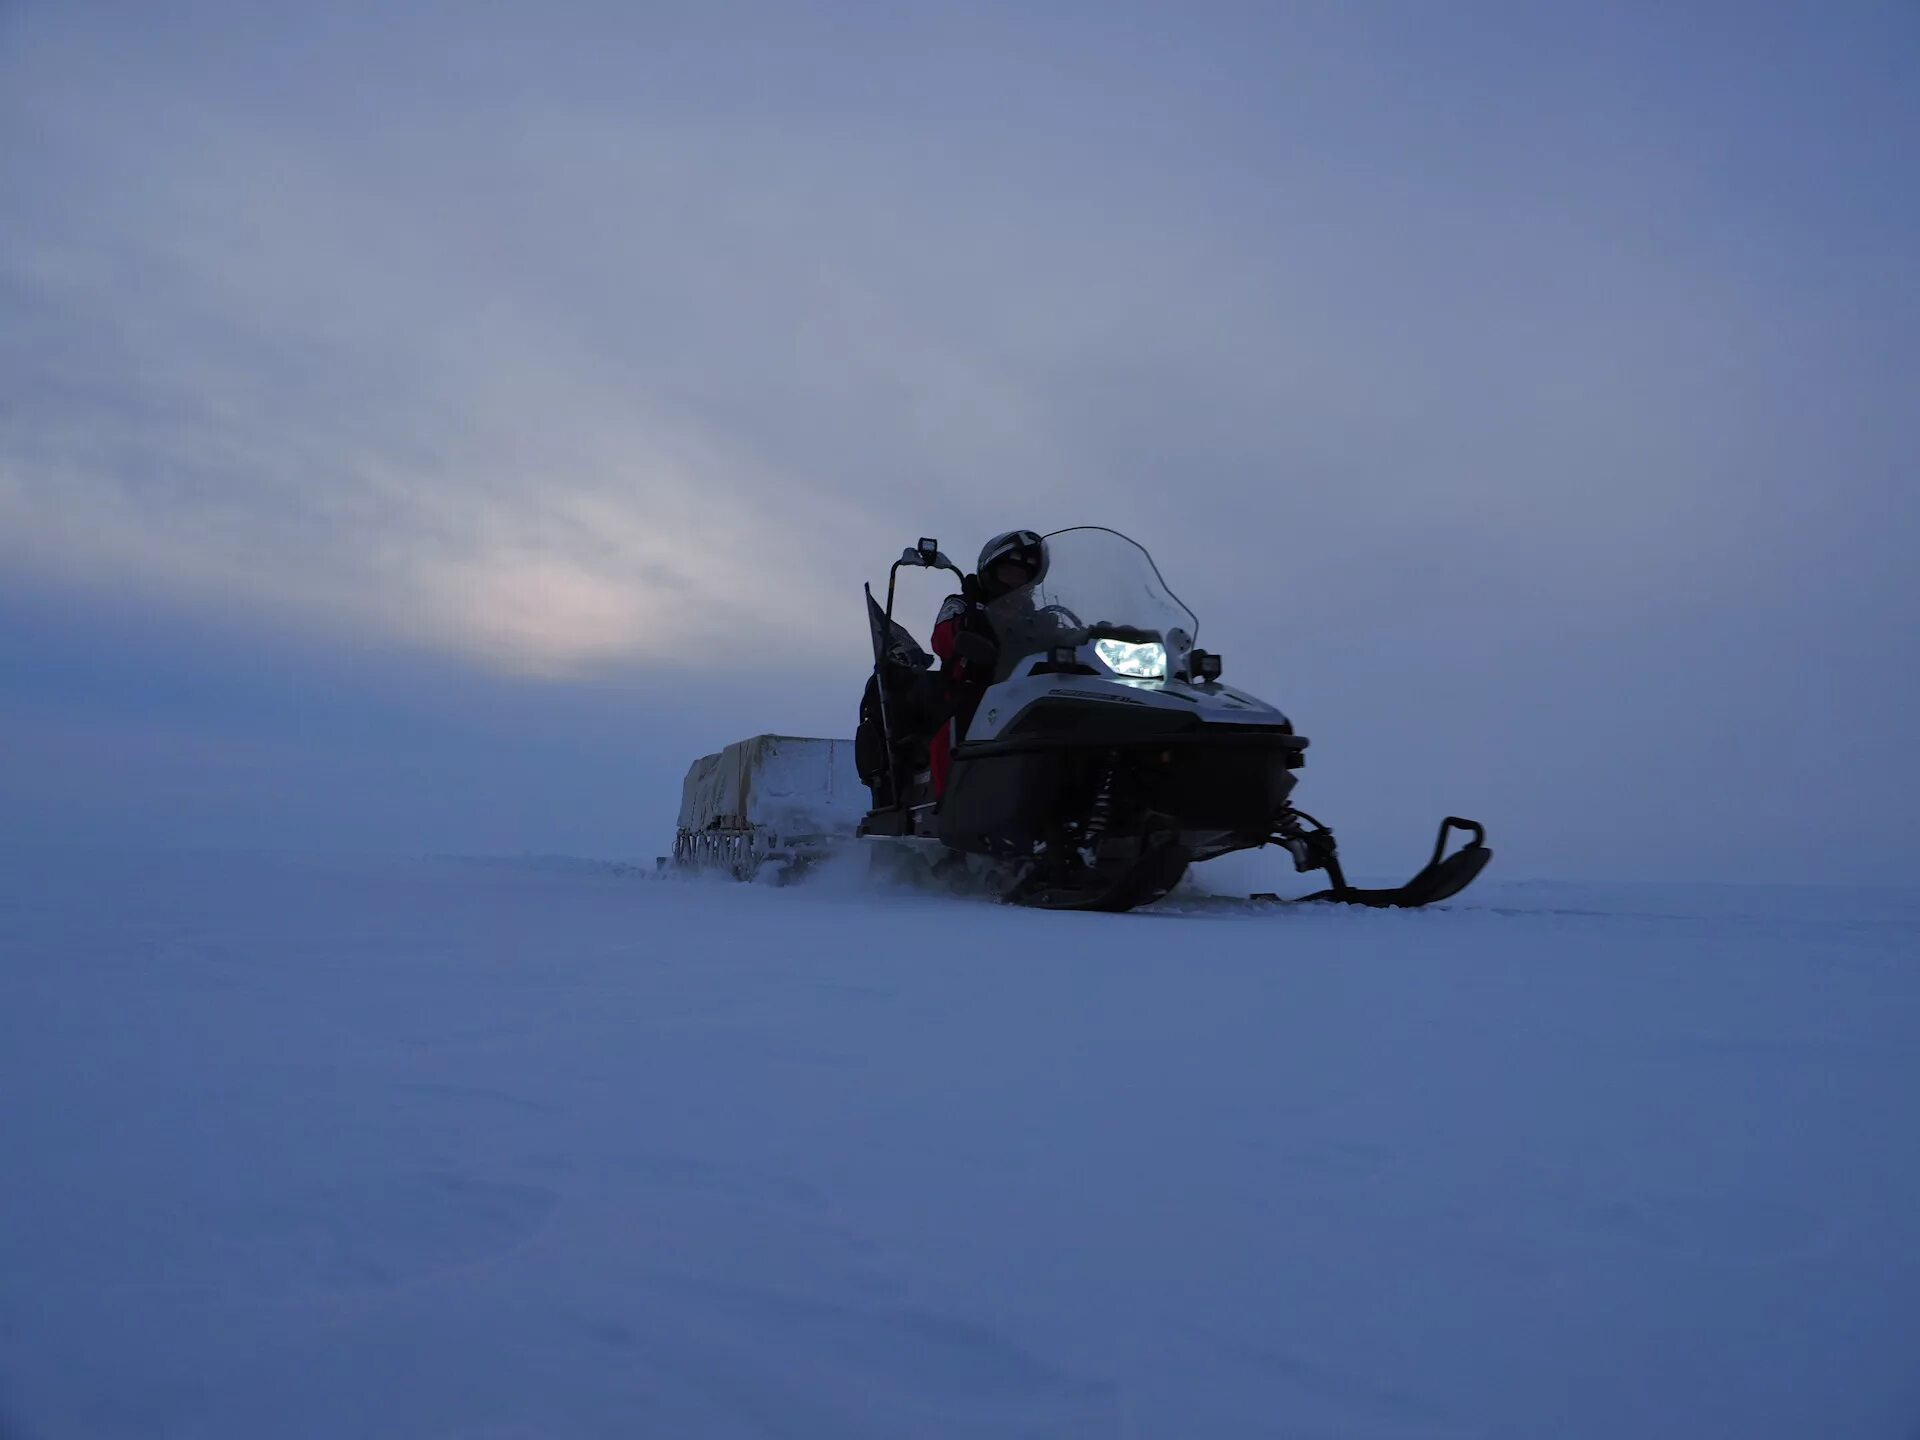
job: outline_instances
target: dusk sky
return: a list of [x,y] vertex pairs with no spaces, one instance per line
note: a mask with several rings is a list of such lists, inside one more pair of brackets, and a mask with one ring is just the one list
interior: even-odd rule
[[850,735],[867,655],[859,586],[923,533],[967,561],[995,530],[1108,523],[1149,545],[1234,682],[1280,705],[1315,743],[1298,798],[1337,826],[1356,870],[1408,870],[1445,812],[1486,820],[1504,876],[1909,882],[1920,859],[1914,736],[1920,732],[1920,185],[1920,7],[1885,4],[258,4],[0,0],[0,840],[28,844],[652,855],[665,848],[687,761],[754,732]]

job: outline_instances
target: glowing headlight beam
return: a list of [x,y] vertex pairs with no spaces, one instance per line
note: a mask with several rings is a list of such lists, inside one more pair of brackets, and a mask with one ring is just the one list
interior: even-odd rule
[[1093,643],[1096,656],[1115,674],[1129,678],[1164,678],[1167,671],[1167,659],[1165,647],[1159,642],[1135,643],[1111,639],[1098,639]]

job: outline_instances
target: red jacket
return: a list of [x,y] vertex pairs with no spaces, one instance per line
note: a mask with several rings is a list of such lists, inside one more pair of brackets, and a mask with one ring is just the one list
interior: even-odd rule
[[992,681],[998,642],[982,603],[963,594],[950,595],[940,608],[931,637],[932,650],[940,658],[952,718],[939,726],[930,743],[929,764],[935,796],[944,796],[951,764],[952,747],[967,728],[985,689]]
[[[960,594],[948,596],[938,613],[931,637],[931,648],[942,662],[942,674],[947,678],[950,690],[964,686],[985,686],[991,682],[993,667],[990,650],[985,650],[978,642],[997,651],[997,637],[981,603]],[[962,645],[963,636],[973,643]]]

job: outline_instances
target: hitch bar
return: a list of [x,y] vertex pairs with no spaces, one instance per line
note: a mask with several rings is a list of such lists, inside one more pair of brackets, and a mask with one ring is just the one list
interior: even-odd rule
[[[1493,856],[1485,842],[1485,829],[1479,822],[1450,815],[1441,822],[1430,861],[1401,887],[1384,889],[1348,886],[1337,855],[1332,831],[1311,815],[1295,810],[1287,816],[1288,822],[1275,838],[1293,854],[1297,871],[1325,870],[1333,883],[1329,888],[1288,902],[1273,893],[1254,894],[1251,899],[1283,903],[1334,902],[1380,908],[1418,908],[1452,897],[1473,882]],[[1448,836],[1457,829],[1472,838],[1452,855],[1447,854]],[[1313,828],[1306,830],[1295,822],[1303,820]]]

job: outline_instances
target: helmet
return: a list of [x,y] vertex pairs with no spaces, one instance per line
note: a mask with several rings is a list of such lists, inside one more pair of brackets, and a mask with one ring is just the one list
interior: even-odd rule
[[[992,538],[981,551],[976,569],[980,584],[990,600],[1021,586],[1036,583],[1044,577],[1048,566],[1048,550],[1044,539],[1039,533],[1029,530],[1017,530],[1003,533]],[[1001,584],[994,573],[999,566],[1010,561],[1019,565],[1026,571],[1026,579],[1013,585]]]

